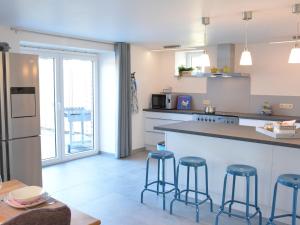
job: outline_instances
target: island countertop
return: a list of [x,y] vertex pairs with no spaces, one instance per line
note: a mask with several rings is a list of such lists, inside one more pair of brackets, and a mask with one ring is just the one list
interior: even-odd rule
[[255,127],[243,126],[237,125],[219,124],[215,124],[205,123],[197,121],[186,121],[188,122],[183,122],[165,125],[159,126],[154,127],[155,130],[167,131],[172,132],[182,133],[196,135],[212,137],[243,141],[273,145],[288,147],[296,148],[300,148],[300,139],[276,139],[262,134],[257,132]]

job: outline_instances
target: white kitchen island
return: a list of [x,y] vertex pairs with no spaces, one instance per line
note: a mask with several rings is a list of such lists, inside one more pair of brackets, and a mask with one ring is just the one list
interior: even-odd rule
[[[293,173],[300,174],[300,139],[274,139],[263,135],[256,132],[254,127],[249,127],[236,125],[210,124],[192,121],[178,123],[155,127],[156,130],[165,131],[165,138],[167,150],[173,151],[177,160],[181,157],[186,156],[198,156],[207,159],[209,182],[209,190],[215,204],[220,205],[223,187],[223,181],[227,166],[231,164],[245,164],[253,166],[257,168],[259,181],[259,192],[258,197],[260,206],[264,217],[269,217],[272,202],[273,188],[278,176],[285,173]],[[279,186],[277,198],[277,213],[283,213],[290,212],[292,204],[292,192],[286,187]],[[237,178],[236,189],[236,198],[245,201],[245,178]],[[186,185],[186,169],[181,169],[180,176],[179,186]],[[200,189],[204,191],[204,169],[200,169]],[[231,197],[231,190],[232,178],[228,178],[227,197]],[[251,199],[254,200],[254,179],[251,179]],[[193,186],[194,175],[192,169],[190,180]],[[171,170],[169,170],[167,175],[171,180]],[[300,195],[299,197],[298,206],[300,213]]]

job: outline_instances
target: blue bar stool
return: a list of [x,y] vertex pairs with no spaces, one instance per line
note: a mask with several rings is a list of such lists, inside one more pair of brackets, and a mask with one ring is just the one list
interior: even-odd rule
[[[300,175],[294,174],[284,174],[279,176],[276,183],[274,188],[273,199],[271,215],[267,224],[274,224],[273,220],[279,218],[288,217],[292,217],[292,225],[296,225],[296,220],[297,218],[300,219],[300,216],[297,215],[297,203],[298,189],[300,189]],[[277,191],[278,184],[280,184],[286,187],[293,188],[293,202],[292,206],[293,206],[292,210],[292,214],[286,214],[275,216],[275,207],[276,203]]]
[[[165,210],[165,195],[175,190],[176,174],[176,163],[174,155],[172,152],[164,150],[163,151],[159,150],[160,151],[156,150],[148,153],[146,168],[146,180],[144,188],[142,192],[141,193],[141,203],[143,203],[143,195],[145,191],[148,191],[156,193],[157,195],[162,194],[163,196],[163,210]],[[150,159],[154,159],[158,160],[158,167],[157,180],[149,183],[148,181],[149,167],[149,163]],[[165,160],[167,160],[168,159],[173,159],[174,180],[174,183],[166,182],[165,179]],[[173,186],[175,187],[169,190],[165,190],[166,186],[166,184]],[[156,184],[156,191],[148,187],[152,185],[153,185]],[[162,161],[162,174],[160,174],[160,164]],[[160,185],[162,186],[162,190],[160,192]],[[162,179],[160,179],[160,176],[162,176]]]
[[[213,210],[213,205],[212,200],[209,194],[208,193],[208,171],[206,161],[205,159],[198,157],[194,157],[188,156],[190,157],[186,157],[180,158],[179,162],[177,166],[176,188],[175,197],[172,201],[170,207],[170,214],[172,214],[173,210],[173,203],[176,201],[182,202],[186,204],[186,205],[190,204],[196,206],[196,221],[199,222],[199,206],[209,200],[210,202],[210,207],[211,213]],[[187,185],[185,190],[179,191],[178,185],[179,173],[179,169],[180,165],[188,167],[187,168]],[[205,174],[206,188],[205,192],[198,191],[198,168],[204,166],[205,168]],[[193,167],[195,172],[195,190],[190,189],[189,184],[190,171],[190,167]],[[195,201],[193,202],[188,201],[188,193],[192,191],[195,195]],[[199,194],[206,196],[206,198],[200,201],[199,200],[198,195],[201,195]],[[180,196],[181,196],[182,193],[185,193],[185,200],[182,200]]]
[[[219,217],[222,213],[239,218],[244,219],[246,219],[248,224],[249,225],[251,224],[250,220],[258,214],[259,214],[259,225],[263,224],[262,223],[262,214],[259,207],[258,206],[258,182],[257,171],[254,167],[246,165],[231,165],[227,167],[227,171],[224,180],[222,203],[221,205],[215,221],[215,225],[218,225]],[[246,177],[246,202],[239,201],[235,200],[235,188],[236,178],[237,176],[244,177]],[[225,201],[226,190],[227,180],[228,175],[232,175],[233,176],[233,180],[231,200]],[[236,203],[242,204],[246,206],[246,212],[245,216],[240,215],[232,213],[232,206],[235,202]],[[250,177],[251,177],[254,176],[255,178],[255,200],[254,204],[250,204],[250,198],[249,200],[250,190]],[[250,207],[254,207],[256,211],[254,214],[250,215],[249,211]],[[228,203],[229,205],[229,210],[225,212],[225,207]]]

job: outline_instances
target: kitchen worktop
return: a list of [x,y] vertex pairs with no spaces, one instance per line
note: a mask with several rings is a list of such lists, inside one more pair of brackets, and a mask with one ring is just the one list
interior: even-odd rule
[[235,140],[265,144],[281,146],[296,148],[300,148],[300,139],[275,139],[262,134],[256,132],[255,127],[243,126],[237,125],[217,124],[205,123],[197,121],[189,121],[185,122],[171,124],[154,127],[155,130],[167,131],[172,132],[205,136],[220,138]]
[[[224,116],[235,116],[241,118],[247,119],[264,120],[280,121],[289,120],[295,120],[298,122],[300,122],[300,116],[295,116],[275,115],[271,115],[271,116],[259,114],[249,113],[228,112],[226,112],[216,111],[215,115]],[[187,110],[167,109],[144,109],[144,111],[151,112],[171,113],[190,114],[204,114],[206,113],[202,110]]]

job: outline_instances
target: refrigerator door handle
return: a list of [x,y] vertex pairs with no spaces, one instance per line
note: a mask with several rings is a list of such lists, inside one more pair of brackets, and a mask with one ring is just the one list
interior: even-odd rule
[[4,182],[10,179],[10,171],[8,159],[9,156],[7,155],[9,154],[7,150],[8,144],[8,142],[7,141],[3,141],[1,142],[0,151],[1,166],[0,171],[1,172],[0,174]]
[[1,52],[0,57],[0,95],[0,128],[1,126],[0,133],[0,140],[7,140],[6,133],[6,129],[5,112],[5,94],[4,92],[6,83],[5,85],[4,82],[4,72],[6,64],[5,59],[5,53]]

